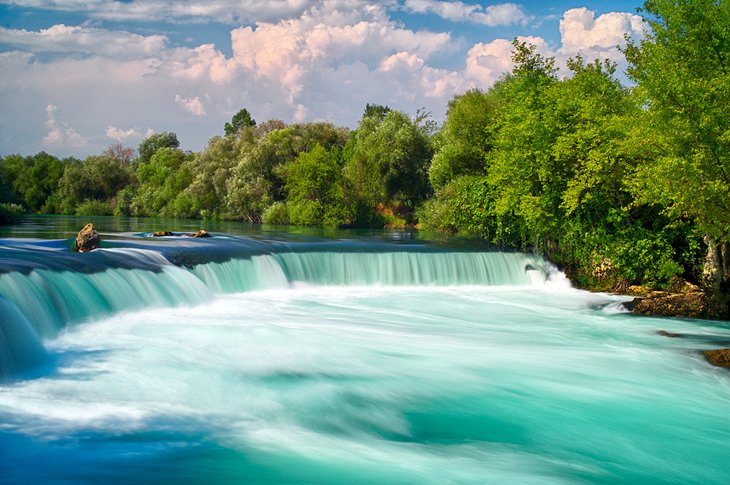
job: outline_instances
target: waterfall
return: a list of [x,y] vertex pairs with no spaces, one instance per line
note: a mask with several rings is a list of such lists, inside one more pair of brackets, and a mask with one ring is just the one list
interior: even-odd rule
[[0,381],[36,367],[46,361],[48,357],[38,335],[26,318],[13,303],[0,296],[0,313],[2,317],[0,321]]
[[[542,284],[546,273],[535,269],[543,267],[541,262],[524,254],[505,252],[442,252],[423,247],[376,247],[368,253],[365,246],[343,245],[309,246],[270,245],[269,253],[245,251],[236,254],[196,253],[185,254],[179,247],[169,260],[159,251],[136,248],[101,249],[84,255],[28,247],[4,249],[0,262],[0,296],[2,300],[1,375],[7,375],[37,359],[44,353],[39,338],[53,337],[59,330],[71,324],[123,312],[146,308],[195,305],[212,300],[215,294],[286,288],[300,282],[315,285],[361,286],[365,285],[398,286],[518,285]],[[209,256],[207,263],[198,259]]]

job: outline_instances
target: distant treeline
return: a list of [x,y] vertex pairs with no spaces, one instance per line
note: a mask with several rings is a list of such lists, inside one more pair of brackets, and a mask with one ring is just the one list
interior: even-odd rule
[[[718,285],[727,285],[727,246],[730,230],[730,3],[711,0],[646,1],[642,12],[649,28],[645,38],[624,47],[632,87],[623,86],[615,77],[615,65],[608,61],[585,62],[580,56],[569,61],[570,76],[560,77],[552,59],[540,56],[532,45],[514,41],[514,69],[488,91],[472,90],[451,100],[444,125],[436,126],[424,112],[411,116],[382,105],[368,105],[355,131],[325,123],[284,124],[276,119],[257,124],[245,108],[199,153],[183,152],[174,133],[152,134],[135,150],[117,145],[84,160],[58,159],[43,152],[33,156],[10,155],[0,160],[0,197],[7,211],[18,205],[31,212],[94,215],[162,216],[321,226],[401,226],[415,223],[424,228],[476,236],[498,245],[539,251],[566,268],[574,279],[587,286],[608,287],[632,283],[660,286],[678,274],[696,282],[709,277]],[[719,258],[712,268],[704,268],[708,248]]]

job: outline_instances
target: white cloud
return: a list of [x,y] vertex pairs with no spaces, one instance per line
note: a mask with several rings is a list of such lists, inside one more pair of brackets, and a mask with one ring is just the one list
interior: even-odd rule
[[[0,35],[16,36],[13,45],[26,51],[0,52],[0,106],[13,115],[0,118],[0,149],[5,152],[37,150],[40,138],[58,154],[86,155],[103,151],[110,138],[118,140],[144,137],[141,129],[117,127],[139,127],[141,119],[156,131],[175,131],[185,148],[201,149],[209,137],[222,132],[224,122],[244,106],[260,121],[276,117],[287,122],[323,120],[354,127],[366,103],[380,103],[411,113],[422,107],[440,119],[453,95],[473,87],[487,88],[512,68],[512,44],[503,38],[477,44],[466,49],[447,32],[415,31],[392,19],[388,10],[399,6],[393,3],[369,4],[363,0],[318,0],[297,13],[295,2],[279,2],[297,14],[292,18],[231,29],[231,55],[224,54],[226,46],[203,44],[196,47],[173,47],[165,36],[143,36],[97,28],[58,26],[36,32],[3,29]],[[538,45],[540,54],[556,57],[559,66],[578,51],[611,56],[621,55],[610,43],[622,30],[638,31],[631,14],[621,14],[624,23],[616,22],[615,14],[594,15],[577,8],[566,12],[561,27],[563,46],[550,50],[544,38],[523,38]],[[162,6],[154,1],[143,3],[138,0],[117,8]],[[486,14],[488,9],[453,3],[468,12]],[[453,57],[447,69],[437,63],[448,56]],[[127,38],[133,47],[127,51],[119,48]],[[33,52],[56,52],[54,56],[39,56]],[[170,4],[194,8],[195,2]],[[211,9],[226,2],[206,3]],[[180,117],[181,109],[193,115]],[[245,8],[264,4],[253,2]],[[45,102],[55,100],[50,109]],[[208,10],[199,15],[212,15]]]
[[117,21],[196,21],[201,22],[214,21],[226,23],[252,22],[256,20],[267,20],[271,21],[299,16],[312,2],[305,0],[217,0],[213,1],[193,0],[139,0],[125,1],[91,0],[2,0],[0,3],[50,10],[73,12],[83,12],[92,18]]
[[63,24],[58,24],[46,29],[42,29],[37,32],[11,29],[0,27],[0,43],[7,44],[33,52],[55,52],[92,54],[103,55],[118,58],[125,58],[145,56],[152,56],[160,54],[166,46],[167,37],[160,35],[143,36],[123,31],[116,31],[80,26],[67,26]]
[[625,60],[623,55],[616,46],[625,44],[624,36],[628,34],[631,38],[639,38],[645,34],[645,26],[640,17],[634,14],[622,12],[616,12],[606,13],[596,17],[594,12],[585,8],[576,8],[565,11],[560,23],[562,46],[555,55],[562,60],[579,54],[588,60],[607,58],[619,63],[621,67],[625,67]]
[[[482,88],[490,87],[506,73],[510,72],[513,68],[512,55],[513,47],[512,42],[505,39],[497,39],[489,43],[479,43],[473,46],[467,54],[465,73],[467,78],[475,81]],[[517,37],[520,41],[535,45],[538,54],[547,57],[554,56],[545,40],[539,37],[528,36],[526,37]]]
[[88,141],[73,128],[64,123],[58,121],[56,115],[58,109],[56,105],[48,104],[46,108],[46,125],[48,132],[43,139],[43,145],[52,148],[67,147],[81,148],[87,146]]
[[525,25],[529,22],[530,18],[519,5],[512,3],[505,3],[486,6],[471,4],[466,4],[460,1],[451,2],[436,0],[405,0],[404,9],[414,13],[432,13],[446,20],[457,22],[467,22],[492,26],[521,24]]
[[175,102],[179,104],[183,109],[196,116],[204,116],[206,113],[204,106],[199,97],[187,98],[183,97],[179,95],[175,95]]
[[142,134],[138,131],[136,129],[132,128],[125,130],[109,125],[106,131],[106,136],[119,142],[121,142],[130,138],[141,138]]

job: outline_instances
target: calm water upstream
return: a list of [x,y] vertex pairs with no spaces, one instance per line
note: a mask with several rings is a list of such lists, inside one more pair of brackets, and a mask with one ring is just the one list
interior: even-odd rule
[[[195,231],[197,222],[97,218],[104,248],[87,254],[71,254],[67,248],[86,219],[31,217],[19,226],[0,228],[0,483],[526,483],[730,483],[730,372],[706,364],[700,350],[730,346],[730,325],[720,322],[646,318],[620,312],[617,304],[627,298],[575,290],[547,264],[532,256],[480,248],[455,240],[429,241],[398,232],[281,231],[228,224],[206,226],[216,237],[205,239],[148,237],[152,230]],[[658,329],[681,334],[681,339],[656,335]]]

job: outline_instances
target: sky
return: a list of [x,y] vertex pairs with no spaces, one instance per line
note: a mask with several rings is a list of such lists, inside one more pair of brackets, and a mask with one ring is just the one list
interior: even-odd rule
[[175,131],[183,149],[201,151],[211,137],[223,134],[224,123],[243,107],[258,121],[278,118],[286,123],[320,121],[355,128],[367,103],[387,105],[413,115],[422,108],[438,122],[443,121],[449,99],[471,88],[487,89],[511,68],[511,40],[516,37],[535,44],[541,54],[554,57],[565,73],[565,60],[580,53],[585,59],[608,58],[618,63],[620,73],[626,66],[618,47],[627,35],[638,40],[644,28],[637,11],[642,1],[526,0],[520,2],[413,0],[119,0],[0,0],[0,156],[18,153],[26,155],[46,151],[54,155],[83,157],[99,153],[115,141],[136,148],[149,133]]

